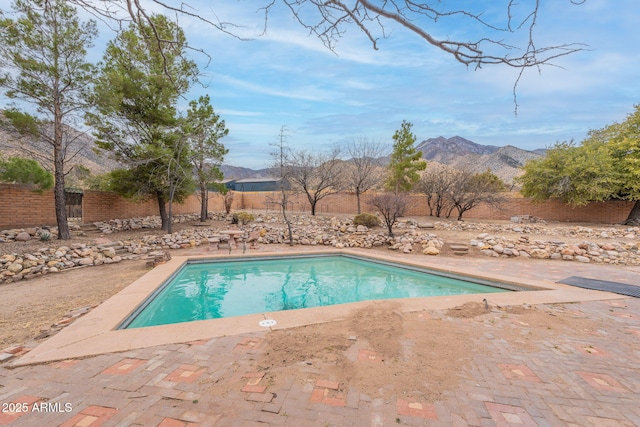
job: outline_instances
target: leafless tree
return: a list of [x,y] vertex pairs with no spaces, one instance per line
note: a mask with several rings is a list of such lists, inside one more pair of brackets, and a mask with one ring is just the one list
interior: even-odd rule
[[288,167],[289,149],[286,144],[287,128],[286,126],[282,126],[279,133],[277,143],[271,144],[277,149],[271,154],[274,160],[271,173],[279,178],[279,184],[280,196],[273,201],[280,207],[285,222],[287,226],[288,232],[289,245],[293,247],[293,234],[291,221],[287,215],[288,193],[287,185],[289,181],[290,168]]
[[315,216],[317,203],[322,199],[341,190],[344,184],[343,176],[344,168],[344,162],[339,159],[340,151],[338,148],[334,148],[327,153],[309,151],[304,149],[300,150],[291,150],[287,163],[287,174],[289,181],[293,187],[304,192],[311,207],[311,214]]
[[232,205],[234,198],[234,194],[233,190],[228,190],[227,192],[223,194],[223,202],[225,211],[228,215],[231,211]]
[[380,213],[387,228],[389,236],[393,236],[393,227],[399,218],[405,215],[410,206],[410,198],[408,194],[403,192],[396,193],[390,192],[386,192],[374,196],[370,198],[368,203]]
[[382,181],[385,172],[382,166],[383,158],[388,155],[388,148],[381,142],[375,142],[365,138],[353,139],[347,147],[347,151],[350,157],[345,173],[345,183],[355,193],[357,201],[357,213],[361,214],[361,202],[360,195],[372,189]]
[[501,192],[505,187],[503,182],[489,170],[480,174],[467,171],[456,171],[453,176],[453,179],[449,188],[449,198],[458,213],[457,220],[461,222],[463,213],[481,204],[487,204],[493,206],[499,206],[503,199]]
[[448,217],[453,207],[453,205],[449,197],[450,189],[452,185],[454,173],[452,169],[444,165],[440,165],[432,162],[427,168],[427,170],[422,174],[417,186],[418,190],[426,195],[430,216],[441,217],[444,213]]
[[[489,13],[486,1],[475,7],[472,2],[432,0],[415,1],[409,0],[264,0],[255,6],[247,6],[247,9],[257,8],[263,13],[265,33],[269,23],[269,17],[281,4],[289,9],[294,19],[311,33],[319,37],[329,49],[334,49],[337,43],[349,29],[357,29],[370,41],[374,49],[378,49],[380,40],[388,37],[393,27],[401,26],[430,45],[450,55],[457,61],[467,66],[479,68],[484,65],[501,64],[521,70],[514,86],[514,95],[517,83],[525,69],[553,65],[556,59],[585,49],[585,45],[578,43],[559,43],[549,46],[537,46],[535,33],[540,13],[540,0],[528,2],[517,2],[513,0],[501,0],[498,5],[491,1],[491,9],[504,11],[497,17]],[[144,7],[141,0],[69,0],[111,25],[121,26],[129,22],[142,22],[153,27],[151,9],[159,10],[167,14],[199,20],[217,30],[236,37],[237,24],[219,21],[214,10],[204,13],[185,2],[175,2],[160,0],[150,0]],[[478,28],[480,34],[476,40],[457,40],[443,33],[439,25],[443,28],[450,26],[457,28]],[[587,0],[563,0],[569,5],[582,5]],[[160,34],[156,33],[159,45],[171,40],[161,40]]]

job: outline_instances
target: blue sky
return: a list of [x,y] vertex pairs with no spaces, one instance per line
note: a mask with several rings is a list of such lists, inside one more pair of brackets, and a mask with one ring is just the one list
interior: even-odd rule
[[[640,2],[633,0],[591,0],[580,6],[572,5],[569,0],[546,0],[536,29],[539,46],[575,42],[587,44],[589,50],[556,60],[557,67],[544,67],[541,74],[534,70],[527,71],[517,89],[519,108],[515,116],[512,89],[518,71],[502,66],[486,66],[479,70],[469,69],[404,29],[392,27],[390,37],[380,41],[377,52],[359,30],[351,27],[333,53],[291,19],[290,13],[283,9],[271,16],[266,35],[250,41],[242,41],[211,31],[200,23],[186,27],[190,43],[206,50],[213,59],[205,71],[208,88],[196,90],[209,92],[215,108],[225,120],[231,133],[222,141],[229,149],[227,164],[256,168],[266,166],[281,126],[287,125],[289,146],[322,150],[361,137],[392,143],[391,137],[404,119],[412,122],[418,141],[433,137],[458,135],[481,144],[513,145],[526,149],[544,148],[560,140],[582,140],[588,131],[624,119],[640,101],[640,86],[637,77],[640,66],[640,32],[637,27],[640,14]],[[261,16],[250,3],[230,1],[226,7],[217,2],[215,12],[221,21],[236,22],[246,26],[240,32],[251,37],[261,31]],[[443,37],[474,36],[472,28],[465,33],[445,23],[444,27],[433,26],[435,33]]]
[[[255,168],[269,167],[270,155],[281,127],[286,125],[289,147],[322,150],[363,137],[393,145],[391,137],[403,120],[411,121],[418,141],[433,137],[458,135],[481,144],[512,145],[526,149],[544,148],[558,141],[574,139],[580,142],[589,131],[624,119],[640,101],[640,86],[637,77],[640,66],[640,32],[637,27],[640,14],[640,0],[587,0],[579,7],[568,0],[542,0],[535,36],[538,46],[577,42],[587,44],[589,50],[555,60],[556,67],[544,67],[540,74],[534,70],[527,71],[518,85],[518,115],[514,113],[513,87],[518,71],[504,66],[486,66],[477,71],[466,67],[403,28],[387,26],[390,37],[380,40],[377,52],[358,29],[350,27],[333,52],[293,20],[291,13],[280,5],[271,13],[266,34],[262,35],[264,17],[257,8],[268,1],[242,0],[189,0],[189,4],[205,16],[239,24],[234,33],[253,40],[243,41],[218,31],[197,20],[179,18],[190,44],[207,52],[210,59],[194,52],[193,57],[201,66],[203,86],[194,87],[183,104],[207,92],[215,109],[226,122],[230,132],[222,141],[229,150],[225,164]],[[455,22],[443,22],[429,27],[440,38],[478,38],[477,28]],[[497,5],[508,2],[460,0],[454,3],[487,8],[486,17],[490,20],[505,10]],[[94,53],[114,34],[103,28]],[[521,4],[530,4],[534,0],[521,0]]]

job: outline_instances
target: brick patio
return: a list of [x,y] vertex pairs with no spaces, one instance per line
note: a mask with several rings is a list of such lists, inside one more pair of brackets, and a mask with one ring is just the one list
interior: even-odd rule
[[[583,302],[564,307],[551,305],[544,308],[558,316],[578,316],[605,321],[608,327],[594,332],[588,343],[566,334],[530,343],[527,350],[481,333],[471,339],[470,346],[482,346],[483,350],[461,369],[459,383],[436,401],[423,401],[398,395],[391,399],[363,393],[356,384],[330,377],[323,366],[284,372],[260,369],[255,362],[264,350],[265,332],[227,336],[181,344],[170,344],[61,362],[13,368],[0,367],[0,402],[5,405],[0,416],[0,425],[25,426],[213,426],[376,426],[403,425],[452,426],[640,426],[640,299],[621,298],[616,300]],[[541,268],[545,263],[535,263],[529,272],[513,262],[490,265],[514,276],[524,273],[551,278],[576,274],[573,265],[555,263],[554,270]],[[380,362],[375,352],[366,350],[357,354],[357,362],[374,366]],[[581,275],[602,276],[609,272],[605,266],[581,266]],[[514,327],[512,320],[490,312],[491,327]],[[616,274],[640,282],[640,271],[625,269]],[[449,318],[450,322],[478,322],[478,327],[484,327],[480,320]],[[27,407],[27,412],[10,412],[10,408]],[[432,313],[425,312],[420,319],[428,322]],[[442,259],[444,263],[463,261]]]

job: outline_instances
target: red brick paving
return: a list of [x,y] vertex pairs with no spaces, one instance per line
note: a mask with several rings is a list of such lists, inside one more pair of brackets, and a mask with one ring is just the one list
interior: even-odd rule
[[576,344],[575,347],[580,353],[594,356],[605,357],[611,357],[611,354],[600,348],[590,345],[580,344]]
[[68,369],[80,362],[79,360],[75,360],[71,359],[72,360],[65,360],[57,362],[51,363],[50,366],[60,369]]
[[334,390],[338,390],[339,388],[340,383],[338,382],[321,379],[316,381],[316,387]]
[[159,427],[197,427],[200,425],[197,423],[187,422],[171,418],[164,418],[158,426]]
[[506,364],[498,364],[499,367],[506,378],[511,379],[518,379],[531,382],[542,382],[539,377],[536,376],[526,365]]
[[[284,371],[257,365],[267,332],[224,337],[187,344],[173,344],[50,364],[9,369],[0,365],[0,404],[28,398],[31,403],[38,401],[72,405],[71,413],[45,413],[29,412],[22,415],[0,413],[0,424],[24,427],[58,425],[69,426],[225,426],[330,425],[385,426],[398,424],[450,426],[640,426],[640,370],[637,363],[640,347],[640,299],[622,298],[615,301],[598,301],[538,307],[556,315],[592,319],[606,326],[586,340],[561,332],[530,341],[525,348],[497,338],[501,327],[512,331],[517,314],[504,319],[499,312],[472,319],[446,318],[449,323],[475,327],[478,333],[470,338],[469,345],[483,349],[458,370],[459,383],[447,390],[435,401],[407,398],[386,389],[384,397],[364,393],[355,382],[333,377],[330,364],[292,365]],[[563,274],[539,267],[545,263],[531,263],[524,266],[512,263],[514,277],[520,274],[555,279],[577,274],[607,280],[606,266],[590,267],[560,264]],[[421,312],[423,321],[445,318],[443,311]],[[245,386],[266,387],[261,394],[242,390]],[[486,264],[488,273],[495,269],[493,264]],[[515,323],[524,330],[533,326]],[[476,265],[477,259],[463,260]]]
[[376,352],[370,350],[362,349],[361,349],[358,354],[358,361],[362,362],[366,362],[374,364],[377,364],[382,362],[382,360],[380,356],[376,354]]
[[195,365],[183,365],[171,373],[164,379],[165,381],[176,382],[193,382],[205,372],[205,369],[199,366]]
[[488,411],[495,423],[496,427],[510,427],[516,425],[526,427],[538,427],[538,425],[527,412],[526,410],[520,407],[495,403],[493,402],[485,402]]
[[89,406],[83,410],[78,414],[61,425],[59,427],[100,427],[117,413],[117,409],[98,406]]
[[251,393],[263,393],[267,390],[267,386],[263,386],[250,384],[248,384],[243,387],[241,391]]
[[239,351],[248,351],[257,350],[261,345],[264,340],[260,338],[254,337],[246,337],[239,343],[234,347],[234,350]]
[[102,371],[102,374],[113,375],[128,375],[139,367],[143,365],[148,362],[147,360],[133,359],[123,359],[114,365]]
[[316,381],[315,387],[313,389],[309,401],[313,403],[320,403],[331,406],[343,407],[346,406],[346,397],[343,393],[339,393],[340,383],[338,382],[321,379]]
[[10,425],[21,417],[31,412],[33,404],[42,400],[40,397],[28,395],[24,395],[12,400],[9,402],[0,402],[3,405],[0,412],[0,425]]
[[577,374],[585,380],[588,384],[596,389],[606,391],[613,391],[623,393],[630,391],[623,387],[620,383],[610,376],[605,374],[601,374],[590,372],[577,371]]
[[413,402],[402,399],[397,399],[396,405],[397,407],[397,414],[401,416],[410,416],[422,418],[434,419],[438,419],[435,407],[432,403],[426,402]]

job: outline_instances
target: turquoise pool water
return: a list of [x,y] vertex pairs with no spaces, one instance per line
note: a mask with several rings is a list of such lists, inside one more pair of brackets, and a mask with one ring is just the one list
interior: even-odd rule
[[331,305],[369,300],[421,297],[481,293],[504,292],[508,290],[454,278],[446,277],[415,269],[353,257],[337,255],[338,256],[289,257],[263,259],[214,261],[203,263],[188,263],[150,299],[139,308],[120,328],[131,328],[246,315],[251,314]]

